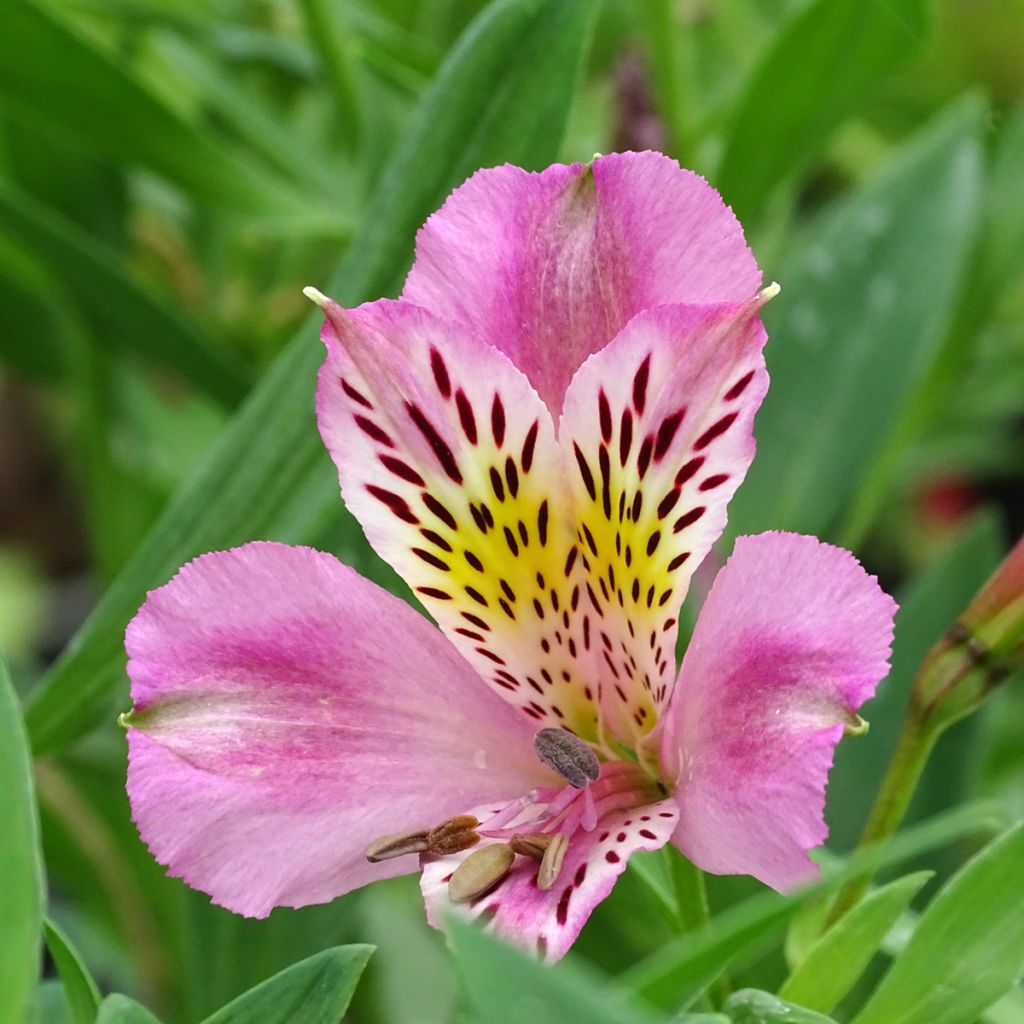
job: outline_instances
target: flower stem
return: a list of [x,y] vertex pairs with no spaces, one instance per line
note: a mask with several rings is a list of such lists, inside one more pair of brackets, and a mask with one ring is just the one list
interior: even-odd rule
[[[858,850],[880,843],[895,833],[904,818],[929,756],[939,735],[944,731],[944,724],[939,723],[920,713],[912,701],[885,777],[857,846]],[[873,872],[867,872],[853,878],[840,890],[830,912],[829,925],[833,924],[855,905],[864,895],[872,882]]]
[[[671,848],[667,849],[669,873],[676,903],[680,929],[683,933],[695,932],[709,926],[711,918],[704,873],[678,851]],[[709,1008],[717,1010],[731,993],[731,986],[724,971],[713,982],[707,995]]]

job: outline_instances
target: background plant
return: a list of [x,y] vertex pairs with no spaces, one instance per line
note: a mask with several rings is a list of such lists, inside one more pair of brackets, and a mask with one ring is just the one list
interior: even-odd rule
[[[1023,693],[1012,678],[940,737],[921,777],[903,834],[848,861],[894,749],[917,668],[1022,531],[1024,388],[1024,109],[1020,105],[1024,16],[1013,1],[837,0],[494,0],[7,0],[0,39],[0,434],[0,634],[14,688],[3,678],[0,724],[0,1023],[45,1022],[338,1021],[377,1022],[638,1020],[778,1020],[1024,1022],[1024,996],[1013,985],[1024,958],[1024,850],[1014,823],[1024,807]],[[261,537],[322,546],[403,594],[344,512],[313,425],[312,374],[322,356],[300,286],[314,282],[349,304],[395,290],[408,264],[415,227],[474,168],[507,160],[530,166],[652,145],[707,175],[739,213],[765,272],[785,287],[766,312],[772,389],[758,420],[759,455],[732,508],[731,533],[794,528],[851,546],[901,600],[892,676],[866,711],[872,731],[841,746],[830,790],[830,872],[817,896],[779,897],[744,879],[709,879],[712,925],[695,931],[690,876],[669,854],[637,858],[564,965],[546,971],[476,933],[456,932],[452,954],[424,923],[413,880],[398,880],[323,906],[246,922],[165,877],[136,838],[123,794],[124,744],[114,718],[127,704],[121,632],[144,594],[195,553]],[[872,867],[883,883],[821,938],[836,889]],[[949,998],[927,1002],[940,979]]]

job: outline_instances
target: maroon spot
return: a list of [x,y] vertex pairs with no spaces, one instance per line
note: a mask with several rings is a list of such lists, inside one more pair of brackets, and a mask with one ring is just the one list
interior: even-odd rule
[[489,475],[492,488],[496,498],[500,502],[504,502],[505,496],[504,485],[501,476],[493,465],[489,470]]
[[499,598],[498,602],[503,611],[509,619],[515,621],[516,616],[507,601],[502,598]]
[[383,465],[387,468],[395,475],[402,479],[415,485],[421,487],[425,486],[425,482],[421,476],[411,467],[401,460],[390,455],[381,453],[379,458]]
[[651,357],[649,353],[642,362],[635,375],[632,388],[633,403],[638,415],[642,415],[646,401],[646,394],[649,377]]
[[478,653],[499,665],[506,665],[505,660],[495,653],[484,647],[479,646],[475,648]]
[[587,871],[587,864],[585,862],[580,864],[579,868],[578,868],[573,882],[574,886],[578,888],[583,884]]
[[638,601],[640,594],[640,584],[638,578],[634,578],[631,590],[631,597],[634,602]]
[[582,531],[586,540],[587,544],[594,556],[597,556],[598,552],[595,540],[589,528],[585,522],[581,526]]
[[735,382],[732,386],[726,393],[724,397],[725,401],[730,401],[734,400],[740,396],[752,380],[755,371],[752,370]]
[[450,571],[450,566],[445,562],[430,552],[420,548],[416,547],[411,549],[413,553],[427,563],[440,570],[446,572]]
[[488,530],[488,526],[481,510],[477,508],[477,506],[470,502],[469,508],[473,519],[478,528],[482,533],[486,534]]
[[448,883],[450,880],[454,872],[451,872],[445,876],[441,879],[442,883]]
[[659,461],[664,457],[676,434],[685,414],[684,406],[664,419],[658,429],[654,450],[654,460]]
[[702,517],[706,510],[704,506],[699,506],[692,509],[679,518],[674,525],[673,532],[678,533],[687,527],[698,521]]
[[478,915],[477,920],[483,924],[489,923],[496,915],[500,909],[501,905],[498,901],[490,904]]
[[369,400],[342,378],[339,378],[344,393],[352,400],[366,408],[371,409],[374,408]]
[[670,812],[659,812],[659,817],[666,818],[672,818],[673,814]]
[[612,434],[612,421],[611,412],[607,397],[603,389],[600,389],[598,397],[599,419],[601,433],[603,438],[606,443],[610,441]]
[[361,430],[374,440],[389,447],[394,447],[394,443],[389,435],[377,425],[365,417],[360,415],[355,415],[354,420]]
[[443,398],[448,399],[451,395],[451,382],[445,364],[441,355],[433,346],[430,350],[430,362],[435,382],[439,391]]
[[617,852],[613,850],[606,851],[605,857],[606,861],[610,863],[616,863],[620,862],[621,858]]
[[523,446],[521,460],[522,468],[524,473],[528,473],[531,467],[534,456],[539,427],[539,421],[535,420],[527,433]]
[[453,550],[450,544],[442,537],[434,531],[426,528],[421,528],[420,532],[423,537],[431,543],[449,553]]
[[543,693],[543,689],[539,683],[531,677],[527,677],[527,681],[530,686],[538,693]]
[[620,426],[619,453],[621,466],[625,466],[628,455],[631,448],[633,432],[633,419],[630,411],[627,408],[622,415]]
[[639,820],[643,822],[651,821],[650,820],[650,816],[648,815],[642,815]]
[[[547,638],[542,638],[540,644],[541,647],[545,654],[550,653],[551,647],[550,643]],[[537,608],[539,607],[539,603],[535,599],[534,603],[534,607]]]
[[676,476],[675,481],[676,485],[682,485],[694,476],[705,462],[705,457],[699,456],[688,461],[679,471]]
[[519,548],[515,538],[509,527],[505,526],[503,530],[507,546],[514,557],[518,557],[519,552]]
[[498,685],[508,690],[514,690],[518,689],[518,681],[512,680],[508,680],[496,676],[493,681]]
[[599,450],[599,463],[602,480],[602,507],[606,519],[611,520],[610,471],[610,461],[607,448],[603,443]]
[[646,829],[640,829],[638,834],[643,837],[650,840],[655,840],[656,836],[651,830],[644,828]]
[[464,481],[451,449],[438,432],[434,426],[417,406],[410,402],[406,402],[405,407],[410,417],[430,446],[443,470],[455,483],[460,484]]
[[455,632],[477,642],[483,642],[485,639],[483,635],[472,630],[459,626],[461,627],[455,627]]
[[505,436],[506,426],[505,411],[499,395],[495,393],[491,411],[491,421],[493,438],[497,447],[501,449]]
[[469,596],[480,605],[486,607],[488,603],[485,597],[481,593],[471,586],[465,586],[464,589],[468,596]]
[[711,490],[720,486],[729,479],[729,474],[716,474],[708,477],[700,484],[698,489],[703,492]]
[[463,391],[459,389],[455,396],[456,406],[463,432],[471,444],[475,445],[478,439],[477,428],[471,404]]
[[[538,617],[543,620],[545,616],[545,613],[542,605],[538,599],[534,598],[532,603]],[[546,641],[542,641],[542,645],[547,642]]]
[[655,552],[659,544],[661,536],[660,530],[655,530],[650,536],[647,543],[646,548],[647,555],[650,556]]
[[649,465],[653,449],[653,438],[649,435],[643,439],[638,456],[638,473],[640,478],[643,478]]
[[627,837],[627,833],[623,832],[619,832],[616,838],[617,842],[621,843],[625,841]]
[[568,910],[573,890],[571,885],[564,889],[559,899],[556,909],[556,919],[559,925],[565,926],[567,920]]
[[690,552],[682,552],[671,560],[668,566],[668,571],[673,571],[679,568],[690,556]]
[[452,599],[450,594],[438,588],[426,586],[420,586],[415,589],[420,594],[440,600],[450,600]]
[[418,524],[419,520],[411,510],[405,500],[400,496],[375,485],[367,484],[366,490],[391,510],[396,517],[410,524]]
[[659,519],[664,519],[675,506],[677,503],[681,494],[681,488],[677,485],[667,493],[660,503],[657,509],[657,515]]
[[529,536],[527,528],[522,520],[517,520],[517,527],[520,539],[520,540],[524,548],[529,546]]
[[693,447],[698,451],[703,449],[728,429],[738,416],[738,411],[734,411],[724,416],[710,427],[698,438]]
[[519,486],[518,470],[515,463],[511,456],[506,458],[505,469],[505,476],[508,487],[508,491],[513,498],[517,497]]
[[596,500],[596,491],[594,479],[589,466],[585,458],[578,445],[574,442],[573,448],[576,460],[579,468],[580,474],[589,495],[592,500]]
[[672,588],[667,588],[661,595],[659,599],[659,606],[663,606],[667,603],[671,596],[672,592]]
[[428,492],[424,492],[422,495],[423,502],[430,511],[439,519],[452,529],[457,529],[457,523],[454,517],[447,508],[441,502]]
[[461,612],[461,616],[474,625],[488,632],[490,628],[486,622],[478,616],[472,613],[465,611]]
[[[539,540],[541,546],[546,545],[549,518],[548,503],[546,498],[539,507],[537,520]],[[571,568],[571,563],[567,563],[567,566]],[[572,551],[575,552],[575,546]],[[566,575],[568,575],[568,567]]]
[[473,552],[466,550],[464,556],[468,564],[478,572],[484,572],[484,567],[481,561]]

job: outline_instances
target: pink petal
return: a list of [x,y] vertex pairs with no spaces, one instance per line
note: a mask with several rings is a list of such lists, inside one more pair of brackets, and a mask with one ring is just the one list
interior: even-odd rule
[[587,571],[587,598],[600,643],[595,673],[603,678],[601,701],[605,719],[627,743],[651,729],[675,677],[676,619],[691,577],[725,526],[727,503],[741,482],[754,455],[753,420],[768,387],[762,351],[766,338],[758,316],[761,299],[740,305],[664,306],[639,313],[605,349],[586,360],[568,389],[559,435],[576,518],[581,524],[579,549]]
[[158,861],[220,904],[246,915],[264,917],[273,907],[321,903],[368,882],[415,869],[414,857],[372,865],[362,855],[368,843],[384,834],[431,825],[482,801],[514,797],[552,777],[541,769],[531,747],[533,730],[524,718],[492,695],[438,631],[412,609],[324,553],[277,544],[255,543],[227,552],[206,555],[184,567],[171,582],[151,594],[128,628],[126,643],[135,709],[129,732],[128,790],[138,831]]
[[[536,886],[537,861],[527,857],[517,857],[510,874],[494,890],[468,905],[455,904],[448,898],[448,877],[472,850],[444,858],[424,858],[421,887],[427,907],[428,921],[435,927],[443,927],[445,915],[458,914],[464,918],[487,921],[489,928],[550,961],[559,960],[572,945],[594,908],[608,895],[634,852],[660,849],[670,839],[679,817],[674,801],[666,800],[649,805],[604,814],[593,832],[576,831],[572,837],[558,878],[553,887],[544,892]],[[484,805],[475,812],[481,818],[498,807]]]
[[323,337],[329,351],[320,376],[317,404],[321,434],[338,467],[343,497],[377,551],[396,568],[454,643],[491,686],[540,725],[569,726],[582,736],[594,736],[597,718],[596,690],[590,690],[568,639],[566,616],[580,598],[568,561],[576,530],[565,509],[565,485],[550,414],[523,374],[502,354],[455,325],[407,303],[380,301],[348,312],[329,304]]
[[510,165],[477,172],[428,221],[418,236],[415,260],[402,297],[465,324],[511,357],[557,416],[571,376],[589,354],[601,350],[640,310],[660,304],[744,301],[754,294],[762,278],[737,221],[715,190],[700,177],[660,154],[646,151],[597,157],[591,165],[556,165],[532,174]]
[[713,873],[748,873],[778,889],[797,885],[816,872],[806,852],[825,841],[824,794],[835,745],[887,672],[896,604],[850,553],[808,537],[783,532],[738,538],[733,554],[717,577],[697,623],[665,721],[661,748],[663,770],[678,776],[679,826],[673,840],[696,865]]

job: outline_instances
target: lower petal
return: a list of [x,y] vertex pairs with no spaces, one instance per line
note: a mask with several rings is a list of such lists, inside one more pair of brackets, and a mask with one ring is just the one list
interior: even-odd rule
[[521,715],[492,694],[441,634],[411,608],[324,553],[277,544],[259,543],[202,557],[184,567],[169,584],[153,592],[128,628],[126,643],[135,709],[129,720],[128,792],[139,833],[160,862],[220,904],[246,915],[263,917],[274,907],[324,902],[365,883],[415,868],[414,858],[368,864],[364,848],[380,835],[434,825],[470,805],[551,781],[532,751],[532,731]]
[[[509,874],[494,889],[469,904],[454,904],[448,896],[448,881],[457,867],[473,850],[446,857],[424,858],[421,888],[426,903],[428,920],[434,927],[443,927],[445,916],[451,914],[487,922],[489,928],[549,961],[559,960],[572,945],[594,908],[608,896],[633,852],[658,850],[670,839],[679,819],[675,802],[671,799],[648,805],[610,812],[601,816],[596,828],[589,832],[579,827],[572,835],[558,877],[550,890],[541,890],[537,884],[538,862],[528,856],[517,857]],[[484,805],[473,812],[482,820],[500,809],[497,805]]]
[[737,539],[734,553],[718,575],[700,615],[662,728],[661,753],[663,769],[678,778],[679,826],[673,841],[696,865],[710,872],[750,874],[778,889],[795,886],[816,872],[807,852],[825,841],[824,796],[834,748],[888,669],[896,604],[849,552],[796,534],[770,533]]

